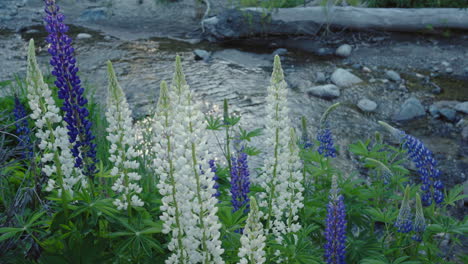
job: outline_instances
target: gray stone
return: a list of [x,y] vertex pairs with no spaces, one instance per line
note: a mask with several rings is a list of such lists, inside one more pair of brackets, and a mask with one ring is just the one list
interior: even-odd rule
[[325,83],[326,81],[326,77],[324,73],[322,72],[316,72],[315,77],[315,82],[318,83]]
[[460,103],[456,104],[454,108],[456,108],[454,109],[465,114],[468,114],[468,101],[467,101]]
[[426,113],[424,108],[420,101],[416,98],[412,97],[404,101],[399,110],[394,114],[393,119],[396,121],[408,121],[419,118],[424,117]]
[[331,81],[338,86],[343,87],[348,87],[358,83],[361,83],[362,81],[361,79],[348,71],[340,68],[337,68],[333,73],[331,77]]
[[274,56],[276,55],[281,56],[286,55],[288,52],[288,50],[284,48],[279,48],[275,50],[272,54]]
[[446,73],[450,74],[453,73],[453,69],[451,68],[446,68]]
[[448,120],[452,122],[455,121],[456,117],[456,111],[452,109],[448,108],[443,108],[439,111],[441,115],[441,116]]
[[401,80],[401,79],[400,75],[396,72],[392,70],[388,70],[387,72],[386,70],[386,76],[391,80],[396,82],[400,82]]
[[449,67],[450,65],[450,63],[446,61],[443,61],[441,64],[445,67]]
[[344,45],[339,46],[336,51],[335,54],[342,57],[347,57],[351,55],[352,48],[351,46],[347,44],[342,44]]
[[77,35],[77,39],[87,39],[92,38],[92,35],[91,35],[87,33],[80,33]]
[[210,57],[210,52],[206,51],[207,50],[195,49],[193,52],[193,53],[195,56],[195,60],[201,60],[208,61]]
[[376,103],[373,101],[366,98],[364,98],[359,101],[357,105],[362,111],[367,112],[373,112],[375,111],[377,107],[377,103]]
[[334,99],[340,96],[340,89],[336,86],[332,84],[328,84],[326,85],[316,86],[311,88],[307,90],[307,93],[312,95],[318,97],[325,99]]
[[78,21],[83,22],[91,22],[95,21],[104,20],[107,18],[107,9],[104,7],[93,7],[83,11],[78,18]]
[[439,118],[440,116],[440,110],[436,104],[432,104],[429,108],[429,111],[432,117],[433,116],[435,118]]

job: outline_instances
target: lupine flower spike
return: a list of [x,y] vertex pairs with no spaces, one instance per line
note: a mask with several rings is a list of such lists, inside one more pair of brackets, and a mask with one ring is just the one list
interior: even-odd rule
[[219,185],[218,180],[219,182],[219,178],[217,174],[217,168],[214,160],[210,160],[209,163],[210,169],[214,174],[213,180],[215,181],[214,188],[216,189],[216,193],[214,195],[215,197],[219,197],[220,196]]
[[141,177],[136,171],[139,167],[139,163],[135,160],[138,154],[135,150],[135,136],[133,132],[131,113],[123,91],[118,82],[113,68],[111,62],[107,62],[109,79],[107,108],[106,117],[109,125],[107,129],[108,134],[107,138],[111,145],[109,150],[110,160],[112,164],[111,175],[117,177],[112,187],[113,191],[120,195],[115,199],[114,204],[119,210],[130,210],[130,206],[139,207],[145,205],[138,195],[143,189],[137,184]]
[[396,227],[398,232],[403,233],[408,233],[412,231],[413,229],[413,221],[412,223],[413,216],[411,211],[409,194],[410,190],[410,188],[408,184],[405,190],[404,195],[404,196],[399,212],[397,219],[395,223],[395,227]]
[[252,197],[250,205],[251,210],[250,210],[243,233],[240,240],[241,244],[238,255],[240,259],[239,264],[262,264],[266,262],[265,253],[265,247],[266,235],[265,237],[263,226],[261,222],[262,213],[263,212],[259,211],[257,203],[254,197]]
[[181,201],[181,208],[185,208],[189,211],[183,211],[183,215],[191,215],[192,219],[184,227],[186,241],[184,244],[191,263],[224,263],[221,257],[223,250],[221,245],[219,228],[221,228],[217,215],[217,198],[213,195],[217,192],[214,187],[215,181],[213,180],[214,174],[210,169],[207,147],[209,142],[206,136],[206,121],[201,111],[201,106],[193,101],[191,92],[186,82],[182,69],[180,57],[177,56],[175,73],[171,87],[170,97],[173,101],[172,134],[176,143],[174,147],[174,177],[177,183],[183,186],[187,198]]
[[413,240],[420,242],[422,241],[422,237],[424,232],[426,228],[426,223],[423,211],[423,208],[421,200],[419,194],[416,194],[416,212],[413,226],[414,234],[412,237]]
[[245,212],[248,212],[249,208],[249,197],[250,187],[249,170],[247,160],[247,154],[243,152],[239,152],[237,157],[231,157],[231,190],[230,188],[231,196],[231,200],[234,212],[246,205]]
[[290,121],[288,115],[289,110],[287,106],[287,89],[280,61],[279,56],[275,56],[273,71],[267,97],[266,112],[267,113],[266,122],[265,138],[266,151],[270,156],[266,157],[263,169],[264,173],[260,175],[259,180],[261,187],[265,190],[258,195],[260,200],[259,205],[266,209],[266,230],[273,233],[278,243],[282,243],[283,239],[283,235],[297,232],[300,228],[297,213],[298,209],[302,207],[302,195],[303,189],[302,182],[301,165],[299,157],[299,150],[297,146],[297,140],[290,125]]
[[15,95],[15,100],[14,115],[16,123],[16,134],[19,140],[19,146],[23,149],[22,158],[31,158],[33,155],[33,150],[31,142],[30,137],[31,130],[29,129],[28,120],[27,114],[23,104],[20,101],[17,95]]
[[340,104],[341,103],[337,103],[331,106],[325,111],[320,120],[320,126],[319,130],[317,134],[317,141],[319,142],[319,146],[317,150],[321,155],[324,155],[324,157],[332,157],[332,158],[336,157],[336,150],[334,146],[333,138],[332,133],[330,129],[328,124],[327,119],[331,112],[337,108]]
[[423,205],[427,206],[431,205],[433,201],[437,204],[443,203],[444,197],[443,189],[445,187],[440,179],[440,171],[437,167],[437,163],[432,152],[418,139],[400,130],[394,128],[383,122],[379,121],[380,124],[390,131],[393,135],[399,139],[403,147],[407,152],[409,157],[415,164],[418,170],[418,174],[420,175],[421,187],[422,194],[421,196]]
[[337,177],[334,175],[332,179],[332,187],[330,191],[330,199],[327,210],[328,212],[326,222],[325,239],[326,237],[325,252],[325,259],[328,264],[343,264],[347,262],[345,262],[346,246],[346,229],[347,223],[346,218],[346,214],[343,196],[339,192],[337,181]]
[[160,218],[163,222],[163,233],[169,233],[172,235],[168,247],[173,253],[166,261],[167,264],[172,263],[176,264],[181,263],[189,263],[189,256],[185,247],[190,247],[193,239],[185,234],[187,229],[186,226],[194,223],[195,217],[191,212],[191,204],[188,200],[193,199],[193,195],[183,182],[184,178],[176,177],[175,168],[176,156],[174,152],[175,143],[172,131],[174,111],[172,111],[171,100],[166,82],[161,83],[159,98],[153,124],[153,142],[155,142],[153,150],[155,154],[154,167],[156,173],[160,176],[160,180],[157,186],[162,197],[162,203],[161,208],[162,214]]
[[66,121],[69,139],[72,145],[72,153],[75,160],[75,166],[81,168],[84,174],[92,178],[96,171],[96,145],[93,143],[94,137],[91,131],[92,124],[89,120],[89,113],[86,107],[87,101],[84,94],[84,89],[81,85],[80,79],[78,75],[78,67],[76,67],[76,60],[74,57],[74,49],[72,46],[72,39],[66,34],[69,28],[64,23],[64,15],[59,12],[59,8],[55,0],[44,0],[45,4],[45,11],[46,15],[44,19],[46,23],[45,27],[49,34],[46,40],[50,45],[48,51],[52,57],[50,63],[53,67],[52,75],[56,76],[55,84],[58,89],[58,97],[63,100],[64,121]]
[[36,136],[39,140],[39,148],[42,153],[41,162],[43,166],[42,170],[47,177],[49,177],[46,191],[50,192],[56,190],[60,198],[64,192],[72,197],[75,184],[81,181],[83,187],[86,185],[86,180],[81,173],[81,171],[76,169],[74,165],[66,128],[59,113],[59,109],[56,105],[51,92],[47,84],[43,81],[43,77],[36,60],[34,41],[31,39],[29,43],[28,57],[27,76],[26,80],[28,93],[27,97],[32,114],[29,116],[34,120],[36,128]]

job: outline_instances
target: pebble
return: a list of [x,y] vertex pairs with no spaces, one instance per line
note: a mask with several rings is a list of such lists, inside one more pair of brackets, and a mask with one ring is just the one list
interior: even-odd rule
[[386,76],[391,80],[396,82],[400,82],[401,80],[400,74],[392,70],[388,70],[387,72],[386,70]]
[[347,44],[342,44],[344,45],[339,46],[336,51],[335,54],[342,57],[348,57],[350,56],[352,51],[352,47],[351,46]]
[[77,35],[77,39],[87,39],[92,38],[92,35],[91,35],[87,33],[80,33]]
[[331,81],[338,86],[343,87],[348,87],[358,83],[361,83],[362,81],[361,79],[348,71],[344,69],[338,68],[333,73],[331,77]]
[[359,108],[360,109],[365,112],[373,112],[375,111],[377,107],[377,103],[373,101],[366,98],[359,100],[358,104],[357,105]]
[[426,113],[424,108],[420,101],[416,97],[412,97],[404,101],[399,110],[394,114],[393,119],[396,121],[408,121],[422,117],[424,117]]
[[451,68],[446,68],[446,73],[450,74],[453,73],[453,69]]
[[325,99],[334,99],[340,96],[340,89],[336,86],[332,84],[328,84],[326,85],[316,86],[308,89],[307,92],[308,94]]

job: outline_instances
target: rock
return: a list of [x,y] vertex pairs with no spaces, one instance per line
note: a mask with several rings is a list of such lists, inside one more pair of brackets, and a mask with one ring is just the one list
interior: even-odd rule
[[391,80],[395,82],[400,82],[401,80],[401,79],[400,75],[396,72],[392,70],[387,70],[389,71],[385,71],[387,72],[385,73],[387,77]]
[[316,55],[319,56],[330,56],[334,54],[334,50],[330,48],[326,48],[322,47],[317,49],[312,49],[311,52]]
[[331,81],[338,86],[343,87],[348,87],[358,83],[361,83],[362,81],[361,79],[348,71],[340,68],[337,68],[333,73],[331,77]]
[[424,117],[426,113],[424,108],[420,101],[416,98],[415,97],[411,97],[403,102],[402,106],[400,108],[397,113],[394,114],[393,119],[396,121],[408,121],[422,117]]
[[433,116],[435,118],[439,118],[440,116],[440,110],[437,106],[436,104],[432,104],[429,108],[429,111],[432,117]]
[[87,33],[80,33],[77,35],[77,39],[87,39],[92,38],[92,35],[91,35]]
[[355,69],[361,69],[362,66],[360,65],[362,64],[356,63],[351,66],[351,67]]
[[326,77],[324,73],[322,72],[316,72],[315,77],[315,82],[318,83],[325,83],[326,81]]
[[195,60],[201,60],[208,61],[210,57],[210,53],[208,51],[199,49],[195,49],[193,52],[193,53],[195,56]]
[[373,71],[369,68],[365,66],[361,69],[365,72],[368,73],[369,73]]
[[311,88],[307,90],[307,93],[312,95],[318,97],[325,99],[334,99],[340,96],[340,89],[336,86],[332,84],[328,84],[326,85],[316,86]]
[[362,111],[367,112],[373,112],[375,111],[377,107],[377,103],[374,102],[374,101],[364,98],[359,101],[357,105]]
[[450,74],[453,73],[453,69],[451,68],[446,68],[446,73]]
[[351,46],[347,44],[342,44],[344,45],[339,46],[336,51],[335,53],[337,56],[346,57],[350,56],[351,54],[352,48]]
[[448,108],[443,108],[439,111],[441,115],[441,116],[448,120],[452,122],[456,120],[456,111],[452,109]]
[[103,20],[107,18],[107,9],[104,7],[92,7],[88,9],[87,9],[82,12],[78,18],[78,21],[83,22],[91,22],[101,20]]
[[419,78],[423,79],[424,77],[424,75],[417,73],[416,72],[416,77]]
[[468,141],[468,125],[466,126],[462,129],[462,130],[461,134],[463,139],[467,141]]
[[465,76],[468,76],[468,67],[466,67],[465,66],[464,71]]
[[276,55],[281,56],[286,55],[288,52],[288,50],[284,48],[279,48],[275,50],[272,54],[274,56]]
[[445,67],[449,67],[450,65],[450,63],[446,61],[443,61],[441,64]]
[[465,114],[468,114],[468,101],[464,101],[466,102],[459,103],[454,106],[454,109]]

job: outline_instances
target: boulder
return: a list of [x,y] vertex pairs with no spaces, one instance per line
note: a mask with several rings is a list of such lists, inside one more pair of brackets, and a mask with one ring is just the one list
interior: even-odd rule
[[333,73],[331,77],[331,81],[338,86],[343,87],[349,87],[355,84],[360,83],[363,81],[358,77],[348,71],[344,69],[338,68]]
[[424,108],[420,101],[416,98],[412,97],[404,101],[399,110],[394,114],[393,118],[395,121],[399,121],[401,122],[413,120],[419,118],[424,117],[426,113]]
[[307,92],[308,94],[325,99],[334,99],[339,97],[340,95],[340,89],[336,86],[332,84],[328,84],[326,85],[322,85],[313,87],[308,89]]

